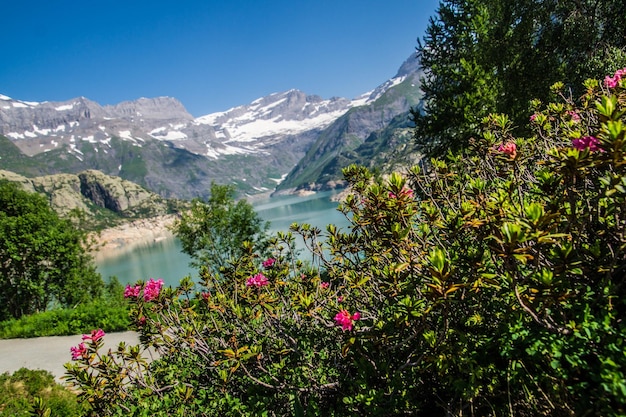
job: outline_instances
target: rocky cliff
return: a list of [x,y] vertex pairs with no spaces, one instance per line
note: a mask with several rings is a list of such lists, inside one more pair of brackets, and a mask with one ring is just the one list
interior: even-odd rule
[[75,174],[59,174],[29,178],[4,170],[0,170],[0,178],[18,183],[27,191],[40,193],[46,196],[52,208],[62,216],[67,216],[72,212],[79,211],[84,213],[85,226],[98,229],[115,225],[132,219],[158,216],[172,213],[181,207],[183,203],[173,200],[167,200],[154,193],[150,192],[138,185],[118,177],[109,176],[95,170],[90,170]]

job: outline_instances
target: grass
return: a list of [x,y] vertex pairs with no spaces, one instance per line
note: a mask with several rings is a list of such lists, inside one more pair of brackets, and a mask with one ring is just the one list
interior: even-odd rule
[[62,336],[88,333],[92,330],[101,328],[106,332],[126,331],[130,328],[129,307],[123,297],[124,288],[114,276],[105,285],[105,292],[104,296],[88,303],[78,305],[73,308],[56,308],[15,319],[0,321],[0,339],[23,338],[28,338],[48,336]]
[[41,408],[50,410],[50,416],[61,417],[75,417],[83,414],[86,410],[85,406],[80,404],[76,395],[61,385],[55,382],[53,375],[46,371],[21,368],[12,375],[8,373],[0,374],[0,417],[18,417],[35,415],[35,406],[39,400]]
[[0,339],[41,337],[46,336],[54,336],[73,335],[90,332],[91,330],[100,328],[107,332],[123,331],[128,330],[130,323],[128,316],[128,307],[97,301],[68,309],[60,308],[42,312],[16,319],[12,319],[0,322]]

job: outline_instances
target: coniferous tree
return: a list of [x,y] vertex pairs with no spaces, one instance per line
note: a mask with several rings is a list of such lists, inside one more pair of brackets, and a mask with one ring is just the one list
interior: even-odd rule
[[483,118],[493,112],[509,114],[515,126],[524,126],[530,115],[530,101],[536,98],[546,103],[550,98],[550,86],[558,81],[567,80],[574,96],[582,94],[581,86],[584,79],[612,72],[626,63],[626,14],[620,1],[528,0],[449,0],[441,3],[436,15],[432,17],[423,40],[418,42],[418,52],[425,75],[422,85],[425,101],[424,112],[412,111],[416,125],[415,137],[428,153],[440,154],[465,147],[470,139],[476,135]]

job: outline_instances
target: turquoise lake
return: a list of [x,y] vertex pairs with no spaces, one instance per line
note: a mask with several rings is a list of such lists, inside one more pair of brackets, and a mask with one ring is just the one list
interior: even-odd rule
[[[191,259],[185,254],[181,252],[180,242],[176,239],[170,239],[135,248],[118,256],[101,260],[97,264],[98,270],[105,279],[111,276],[117,276],[122,284],[134,283],[138,280],[146,280],[150,278],[162,278],[167,285],[177,285],[180,279],[188,274],[196,279],[197,274],[195,269],[189,266]],[[270,222],[270,232],[287,231],[292,223],[307,223],[325,230],[326,224],[333,224],[339,227],[347,226],[348,222],[344,215],[337,210],[338,203],[331,200],[333,193],[329,192],[323,192],[304,197],[290,196],[285,196],[256,201],[253,204],[258,214],[265,220]]]

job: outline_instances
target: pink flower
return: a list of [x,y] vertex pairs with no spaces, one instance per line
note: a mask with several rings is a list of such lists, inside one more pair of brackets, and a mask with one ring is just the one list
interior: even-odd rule
[[566,112],[570,117],[573,122],[578,122],[580,121],[580,117],[578,113],[574,111],[570,110]]
[[162,279],[155,280],[152,278],[150,278],[144,287],[144,301],[148,302],[158,297],[161,289],[164,284]]
[[354,321],[360,320],[360,313],[356,312],[352,315],[345,309],[337,313],[334,319],[337,326],[341,326],[343,331],[349,331],[353,329]]
[[201,295],[204,300],[208,300],[210,297],[210,293],[208,292],[202,292]]
[[83,341],[90,340],[95,343],[103,337],[105,336],[105,332],[101,329],[96,329],[98,330],[92,330],[91,334],[89,335],[85,334],[81,337]]
[[77,360],[86,357],[87,353],[87,349],[85,344],[81,342],[78,346],[74,347],[70,347],[71,357],[72,355],[72,360]]
[[274,258],[268,258],[267,260],[263,261],[262,266],[266,269],[268,269],[272,267],[276,261]]
[[617,81],[614,77],[606,76],[604,80],[604,83],[606,87],[611,88],[615,88],[617,85],[618,79]]
[[328,289],[330,285],[330,283],[328,282],[322,282],[321,281],[320,286],[323,289]]
[[142,317],[138,318],[138,325],[141,326],[145,325],[146,321],[147,320],[145,316],[140,316]]
[[617,70],[614,75],[613,77],[607,76],[605,77],[604,82],[605,86],[609,88],[613,88],[617,87],[622,77],[626,76],[626,68],[622,68],[624,69]]
[[124,298],[136,298],[139,296],[141,289],[141,285],[137,284],[133,286],[128,285],[125,287],[124,294]]
[[249,277],[247,281],[246,282],[246,286],[251,287],[253,286],[257,287],[261,287],[269,284],[268,279],[261,273],[256,274],[256,275]]
[[532,114],[530,117],[530,121],[533,122],[535,121],[538,116],[537,114]]
[[517,154],[516,148],[516,144],[513,142],[507,142],[506,144],[502,144],[498,147],[498,151],[508,155],[511,159],[515,159]]
[[344,297],[342,296],[338,296],[337,298],[337,302],[340,303],[342,303],[344,301]]
[[591,152],[601,150],[598,146],[599,140],[592,136],[587,136],[572,140],[572,146],[577,149],[581,151],[587,149]]

